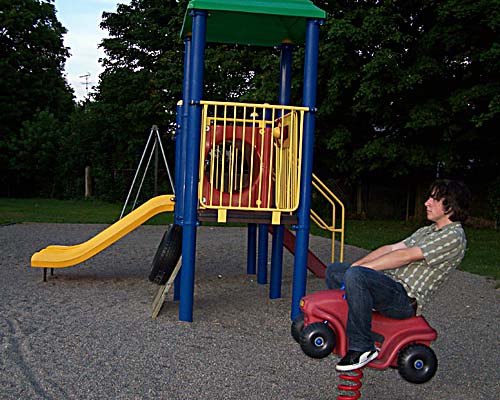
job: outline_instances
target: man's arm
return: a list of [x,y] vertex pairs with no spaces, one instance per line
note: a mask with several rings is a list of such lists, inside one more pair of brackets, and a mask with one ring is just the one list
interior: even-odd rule
[[407,248],[403,241],[396,243],[382,246],[371,252],[365,256],[351,264],[354,266],[361,265],[365,266],[365,264],[370,262],[384,255],[397,250]]
[[361,266],[380,271],[390,269],[395,269],[412,262],[424,259],[423,253],[419,246],[406,248],[403,242],[401,242],[394,245],[390,245],[384,246],[376,250],[352,264],[352,266]]

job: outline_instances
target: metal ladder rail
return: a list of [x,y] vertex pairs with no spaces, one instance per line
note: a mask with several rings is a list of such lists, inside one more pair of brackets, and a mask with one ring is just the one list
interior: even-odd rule
[[[311,220],[319,227],[324,230],[330,231],[332,235],[331,252],[331,262],[335,262],[335,242],[336,234],[340,234],[340,254],[339,258],[340,262],[343,262],[344,256],[345,226],[345,208],[343,204],[337,196],[313,173],[312,178],[313,176],[312,186],[332,205],[332,222],[330,226],[311,208]],[[340,227],[337,227],[337,206],[340,207]]]

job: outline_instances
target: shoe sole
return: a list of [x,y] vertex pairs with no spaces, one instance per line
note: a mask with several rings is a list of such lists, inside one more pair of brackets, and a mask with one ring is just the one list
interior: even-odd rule
[[355,370],[363,367],[378,357],[378,352],[374,352],[368,359],[363,362],[362,362],[355,364],[343,366],[336,365],[336,370],[340,372],[346,372]]

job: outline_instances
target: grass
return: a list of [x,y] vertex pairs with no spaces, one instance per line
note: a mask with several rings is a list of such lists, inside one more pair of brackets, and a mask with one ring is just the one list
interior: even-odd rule
[[[10,199],[0,198],[0,224],[31,222],[66,223],[102,223],[109,224],[117,221],[123,205],[94,200],[77,200],[65,201],[49,199]],[[498,281],[500,277],[500,231],[491,229],[479,229],[466,227],[466,232],[468,239],[468,248],[466,256],[459,269],[476,274],[491,277]],[[350,220],[346,222],[346,243],[352,245],[367,249],[374,249],[384,244],[397,242],[413,232],[419,226],[414,224],[400,221]],[[172,222],[172,213],[163,213],[149,220],[147,224],[167,224]],[[313,225],[311,227],[312,234],[328,236]]]
[[[123,206],[120,204],[94,200],[65,200],[43,199],[12,199],[0,198],[0,224],[31,222],[70,223],[101,223],[110,224],[116,222],[119,218]],[[163,213],[152,218],[146,223],[155,225],[172,223],[172,213]]]

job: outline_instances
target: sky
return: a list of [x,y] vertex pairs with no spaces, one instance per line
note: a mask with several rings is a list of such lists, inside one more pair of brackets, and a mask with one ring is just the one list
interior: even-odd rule
[[[99,29],[103,11],[114,12],[118,3],[129,4],[131,0],[55,0],[54,4],[57,11],[57,18],[68,31],[64,36],[64,46],[69,47],[71,56],[67,59],[65,69],[67,81],[74,90],[78,102],[86,97],[86,78],[89,92],[98,84],[98,76],[103,70],[98,60],[104,56],[104,52],[98,46],[102,39],[107,36],[107,31]],[[88,79],[83,76],[89,74]]]

